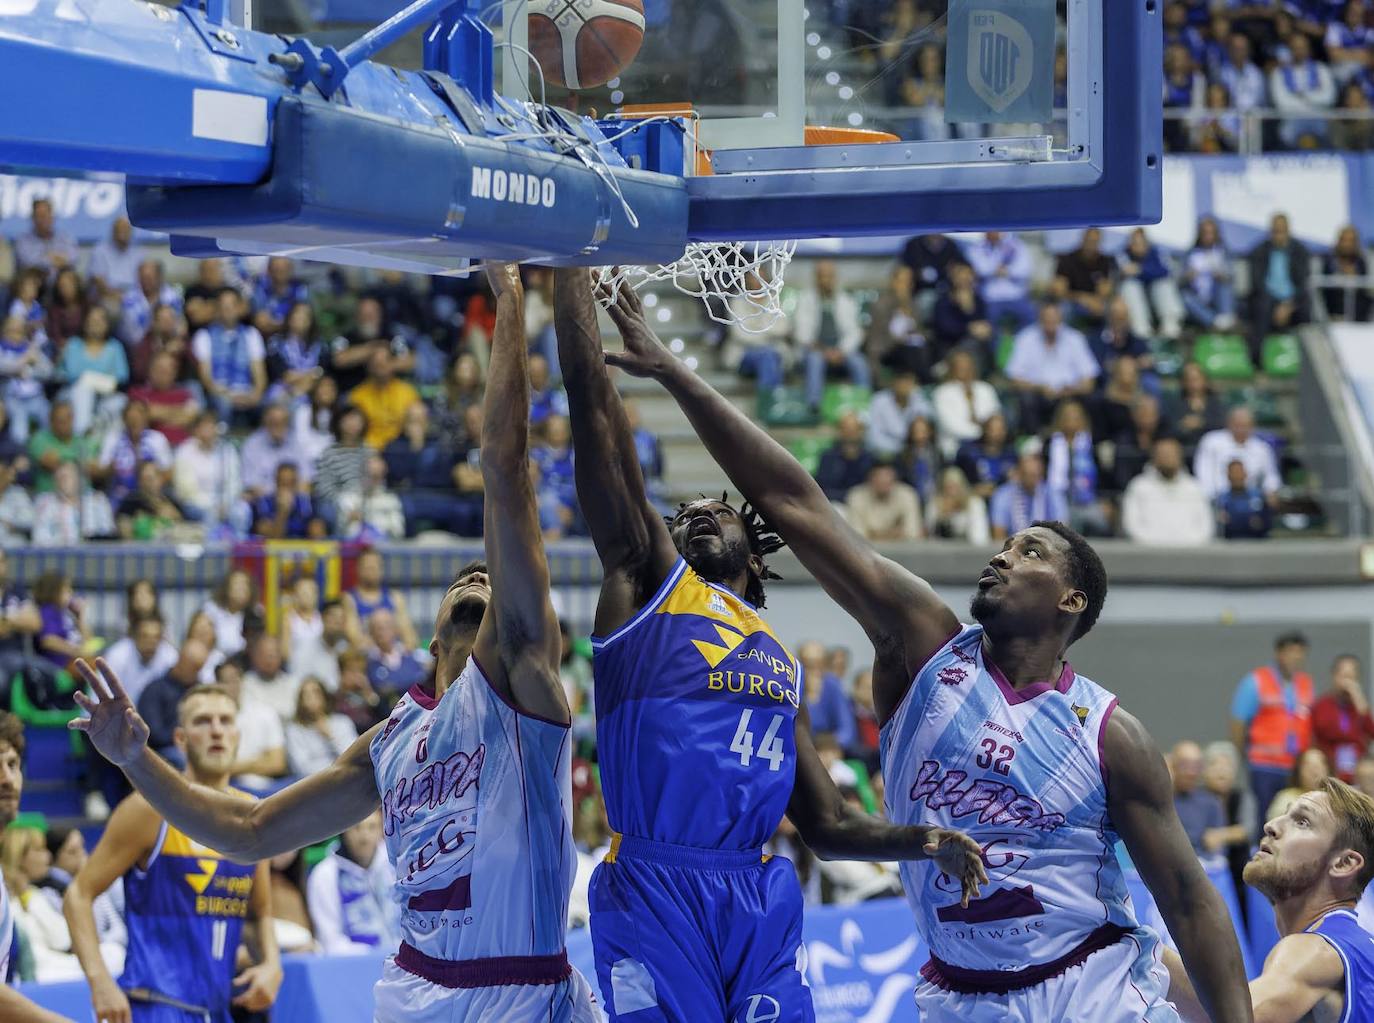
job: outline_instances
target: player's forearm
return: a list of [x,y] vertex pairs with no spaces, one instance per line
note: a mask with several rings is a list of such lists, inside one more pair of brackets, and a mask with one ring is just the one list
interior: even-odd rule
[[651,535],[644,519],[647,495],[624,408],[606,368],[589,271],[583,268],[555,269],[555,327],[563,384],[568,396],[570,428],[576,453],[574,471],[577,494],[603,565],[622,563],[651,548]]
[[99,950],[99,938],[93,910],[93,897],[84,890],[79,880],[73,880],[63,896],[63,913],[70,935],[72,949],[89,983],[93,985],[99,982],[113,980]]
[[69,1019],[38,1006],[22,995],[7,986],[0,984],[0,1018],[10,1023],[72,1023]]
[[821,860],[848,860],[878,862],[927,859],[924,848],[933,829],[929,826],[899,826],[877,817],[865,814],[856,814],[851,817],[838,821],[816,833],[802,836],[808,846]]
[[1220,895],[1204,874],[1199,864],[1180,876],[1176,896],[1160,904],[1167,926],[1177,945],[1198,1003],[1212,1023],[1252,1023],[1253,1017],[1247,976],[1230,916]]
[[1166,946],[1161,956],[1169,974],[1170,982],[1167,998],[1176,1006],[1183,1023],[1210,1023],[1178,954]]
[[659,374],[659,380],[681,407],[705,448],[738,489],[769,518],[769,509],[786,502],[828,503],[821,488],[805,469],[772,437],[680,361],[674,360]]
[[489,366],[482,438],[481,470],[487,491],[509,481],[518,473],[527,477],[530,390],[524,329],[524,301],[512,291],[505,291],[498,297],[496,324]]
[[190,782],[151,750],[146,748],[134,761],[123,768],[131,783],[171,825],[194,840],[233,859],[247,861],[258,859],[251,801]]

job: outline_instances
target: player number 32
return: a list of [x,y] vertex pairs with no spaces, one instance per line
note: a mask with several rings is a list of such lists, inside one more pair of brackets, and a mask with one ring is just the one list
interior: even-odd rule
[[756,747],[754,743],[754,734],[749,727],[753,713],[753,709],[743,709],[736,732],[729,748],[731,752],[738,753],[742,765],[748,766],[754,757],[768,761],[770,771],[778,771],[785,757],[783,738],[778,733],[785,720],[785,716],[781,714],[774,714],[763,735],[761,743]]

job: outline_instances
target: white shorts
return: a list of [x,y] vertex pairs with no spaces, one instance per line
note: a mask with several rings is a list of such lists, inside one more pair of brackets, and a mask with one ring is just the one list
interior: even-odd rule
[[1179,1023],[1180,1017],[1166,997],[1170,979],[1161,959],[1162,946],[1154,933],[1140,927],[1119,941],[1090,955],[1084,962],[1043,983],[1006,994],[962,994],[948,991],[922,979],[914,993],[923,1023],[1118,1023]]
[[545,1023],[604,1023],[604,1017],[585,978],[575,968],[567,980],[555,985],[519,985],[453,989],[435,984],[403,969],[388,956],[381,979],[374,987],[374,1023]]

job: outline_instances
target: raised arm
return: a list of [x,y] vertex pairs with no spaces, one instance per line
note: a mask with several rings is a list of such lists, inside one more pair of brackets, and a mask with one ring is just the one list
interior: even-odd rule
[[595,629],[603,635],[617,628],[641,606],[669,573],[678,556],[667,527],[648,499],[627,416],[605,366],[590,273],[581,267],[555,270],[555,323],[563,381],[568,396],[578,499],[602,564],[604,581]]
[[480,464],[484,485],[484,543],[492,591],[491,604],[479,630],[473,651],[498,687],[508,687],[517,706],[531,713],[563,723],[571,720],[566,698],[557,673],[561,644],[557,620],[550,598],[550,579],[529,466],[530,391],[524,323],[524,297],[516,264],[488,264],[488,276],[496,296],[496,316],[484,406]]
[[103,659],[96,659],[95,666],[78,659],[76,669],[92,695],[80,692],[74,697],[89,716],[73,720],[68,726],[85,732],[99,752],[122,770],[158,814],[195,841],[239,862],[254,862],[331,838],[377,809],[380,802],[368,745],[383,726],[379,724],[363,735],[331,766],[259,801],[193,784],[147,747],[148,726],[135,710],[117,676]]
[[[1318,935],[1302,933],[1283,938],[1270,952],[1261,975],[1250,984],[1255,1023],[1302,1023],[1319,1003],[1334,992],[1345,993],[1345,970],[1340,956],[1332,946]],[[1209,1023],[1179,955],[1166,947],[1162,956],[1170,975],[1169,1001],[1174,1002],[1185,1023]]]
[[927,583],[878,553],[849,526],[805,469],[772,437],[671,354],[648,326],[637,296],[626,289],[610,312],[624,338],[624,353],[606,353],[605,360],[637,376],[651,377],[664,385],[685,412],[705,447],[734,484],[789,546],[824,590],[860,623],[874,643],[880,659],[888,660],[897,678],[875,679],[880,704],[895,682],[903,693],[913,674],[960,626],[956,617]]
[[964,906],[978,894],[979,886],[988,882],[979,845],[961,832],[925,825],[901,826],[854,808],[843,797],[817,754],[812,740],[808,713],[803,705],[797,716],[795,730],[797,757],[796,778],[787,813],[803,841],[820,859],[874,861],[931,859],[947,874],[961,882]]
[[1140,722],[1118,708],[1107,722],[1104,753],[1108,780],[1109,814],[1141,876],[1154,897],[1171,935],[1177,942],[1199,1002],[1211,1023],[1250,1023],[1252,1016],[1247,980],[1237,939],[1222,897],[1208,879],[1179,821],[1173,802],[1172,787],[1164,761]]

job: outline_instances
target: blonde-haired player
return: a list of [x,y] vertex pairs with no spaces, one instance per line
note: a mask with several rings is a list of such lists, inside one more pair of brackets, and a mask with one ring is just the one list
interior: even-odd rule
[[[1354,909],[1374,875],[1374,799],[1335,779],[1326,779],[1319,788],[1298,798],[1284,814],[1268,822],[1258,851],[1244,869],[1243,879],[1272,902],[1281,939],[1267,957],[1263,973],[1249,985],[1256,1023],[1374,1023],[1374,936],[1360,926]],[[1205,1023],[1206,1018],[1176,954],[1165,952],[1171,976],[1170,998],[1189,1023]]]

